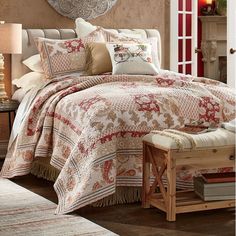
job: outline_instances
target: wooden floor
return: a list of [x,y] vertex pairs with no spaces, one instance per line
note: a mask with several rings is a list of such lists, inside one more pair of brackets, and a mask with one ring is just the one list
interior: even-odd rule
[[[125,205],[121,205],[99,208],[89,207],[85,207],[73,213],[80,215],[120,235],[129,236],[166,236],[164,235],[173,236],[203,236],[208,235],[231,236],[235,235],[235,209],[226,209],[209,211],[183,214],[178,214],[176,222],[166,222],[164,214],[156,209],[142,209],[140,204],[127,204]],[[20,177],[12,179],[12,181],[56,203],[57,203],[57,197],[53,189],[53,183],[42,179],[39,179],[31,175]],[[2,164],[0,160],[0,169]]]

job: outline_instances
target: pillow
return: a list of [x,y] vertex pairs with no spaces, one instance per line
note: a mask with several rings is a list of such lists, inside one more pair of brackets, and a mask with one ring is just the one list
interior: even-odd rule
[[112,63],[112,74],[148,74],[155,75],[159,73],[158,69],[152,62],[151,45],[149,44],[106,44],[106,46],[109,52]]
[[80,71],[84,71],[85,67],[86,60],[85,51],[85,47],[88,42],[98,41],[99,42],[104,42],[104,38],[102,34],[99,30],[95,30],[87,36],[88,37],[63,40],[59,40],[42,38],[36,38],[35,41],[41,57],[42,65],[46,78],[52,78],[59,75],[64,75],[68,73],[78,72]]
[[112,66],[110,56],[105,43],[100,43],[94,42],[92,43],[88,43],[86,47],[86,74],[89,75],[96,75],[105,73],[113,71],[112,70]]
[[90,33],[96,29],[101,31],[103,34],[106,40],[106,42],[125,42],[125,43],[129,42],[134,43],[132,42],[139,43],[150,43],[152,46],[152,53],[153,61],[157,68],[160,69],[160,61],[158,55],[158,48],[157,44],[158,42],[158,38],[154,37],[149,38],[145,39],[142,39],[142,34],[136,31],[133,32],[129,30],[126,31],[128,32],[117,32],[113,30],[105,29],[99,26],[95,26],[81,18],[77,18],[75,21],[76,28],[75,30],[77,34],[78,37],[82,37],[86,36]]
[[150,44],[152,49],[151,48],[152,54],[153,62],[158,70],[160,70],[160,62],[158,54],[158,38],[156,37],[152,37],[145,39],[142,41]]
[[[95,42],[87,44],[86,49],[86,74],[89,75],[96,75],[105,73],[113,71],[112,70],[112,65],[109,53],[106,47],[105,43],[100,43]],[[100,27],[100,28],[97,29],[103,32],[105,38],[110,42],[131,43],[142,42],[140,39],[127,37],[126,34],[115,34]]]
[[34,55],[28,58],[22,62],[25,65],[32,71],[36,72],[43,73],[43,69],[41,63],[40,55],[39,54],[35,54],[37,55]]
[[92,24],[86,21],[82,18],[77,18],[75,21],[76,29],[75,27],[76,34],[77,32],[77,37],[84,37],[86,36],[95,30],[99,28],[104,30],[104,33],[109,32],[112,34],[113,34],[126,37],[132,37],[138,39],[142,38],[142,36],[140,33],[136,32],[132,32],[127,30],[127,32],[118,32],[113,33],[113,31],[108,29],[105,29],[99,26],[92,25]]
[[76,29],[75,27],[76,34],[77,32],[77,37],[82,38],[80,37],[84,37],[88,35],[92,32],[96,30],[97,28],[97,27],[88,22],[81,18],[77,18],[75,21]]
[[[97,75],[109,72],[113,71],[112,70],[112,66],[110,56],[105,44],[106,43],[98,43],[95,42],[87,44],[86,49],[86,66],[85,70],[87,75]],[[158,59],[157,46],[157,38],[150,38],[145,40],[146,42],[150,42],[152,46],[152,56],[153,62],[157,69],[159,70],[160,68],[160,64]],[[128,43],[132,43],[130,40]]]
[[132,43],[146,43],[151,44],[151,48],[152,54],[153,62],[158,70],[160,69],[160,63],[158,55],[158,47],[157,45],[158,41],[157,37],[152,37],[144,39],[135,37],[129,37],[126,35],[121,33],[117,34],[104,29],[100,29],[103,30],[104,37],[105,37],[107,42],[111,42]]
[[25,89],[19,88],[21,89],[18,89],[14,92],[12,96],[12,100],[15,100],[19,102],[20,103],[23,99],[27,92],[28,91],[23,90]]
[[20,78],[18,79],[14,79],[12,82],[12,84],[16,85],[18,88],[22,88],[25,92],[33,88],[44,85],[46,81],[45,77],[43,73],[34,72],[30,72],[24,75]]
[[105,29],[101,27],[98,27],[98,28],[103,34],[105,38],[106,42],[125,42],[140,43],[141,38],[137,37],[135,33],[135,35],[134,37],[129,34],[123,33],[112,32],[112,31]]

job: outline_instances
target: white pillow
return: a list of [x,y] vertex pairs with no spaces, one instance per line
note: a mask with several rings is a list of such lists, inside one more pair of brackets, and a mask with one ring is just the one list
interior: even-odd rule
[[132,32],[127,32],[129,33],[123,32],[119,32],[118,35],[122,37],[127,37],[135,39],[142,39],[142,35],[140,33]]
[[44,85],[46,82],[46,81],[45,77],[43,73],[34,72],[30,72],[24,75],[20,78],[18,79],[14,79],[12,82],[12,84],[16,85],[18,88],[22,88],[25,91],[27,91],[33,88]]
[[119,44],[114,43],[106,44],[106,46],[109,52],[111,58],[112,64],[112,74],[148,74],[155,75],[159,73],[158,69],[153,62],[152,55],[151,45],[146,43],[140,44],[127,44],[117,43]]
[[79,38],[84,37],[88,35],[92,32],[97,29],[97,27],[88,22],[81,18],[77,18],[75,21],[76,27],[75,31],[76,31],[78,39]]
[[43,73],[43,69],[41,63],[40,55],[39,54],[35,54],[37,55],[34,55],[28,58],[22,62],[25,65],[31,70],[35,72]]
[[19,88],[21,89],[17,89],[12,96],[12,99],[18,101],[20,103],[23,99],[27,92],[28,91],[23,90],[25,89]]
[[151,46],[153,62],[158,70],[160,70],[160,62],[158,54],[159,52],[158,53],[158,48],[157,44],[158,42],[158,38],[156,37],[149,37],[151,38],[144,39],[145,44],[146,43],[149,43]]
[[[92,32],[97,29],[97,26],[93,25],[90,23],[86,21],[82,18],[77,18],[75,21],[76,29],[75,27],[76,34],[77,32],[77,37],[84,37],[91,33]],[[107,29],[103,29],[109,32],[112,32],[121,36],[134,38],[135,39],[141,39],[142,37],[141,33],[129,31],[125,32],[119,32],[119,33],[115,31]]]

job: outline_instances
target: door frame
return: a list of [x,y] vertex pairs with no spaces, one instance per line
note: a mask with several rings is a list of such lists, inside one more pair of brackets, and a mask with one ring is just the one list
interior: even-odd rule
[[228,0],[227,3],[227,83],[230,87],[235,88],[236,88],[236,52],[233,54],[230,53],[230,49],[232,48],[232,49],[236,50],[236,29],[235,24],[236,20],[236,16],[235,12],[236,8],[236,1],[234,0]]

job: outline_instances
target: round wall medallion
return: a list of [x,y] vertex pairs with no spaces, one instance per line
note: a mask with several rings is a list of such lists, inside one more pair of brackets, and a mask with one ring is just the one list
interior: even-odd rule
[[80,17],[86,20],[95,18],[106,13],[108,11],[114,6],[117,1],[118,0],[48,0],[48,3],[60,14],[69,18],[74,19]]

